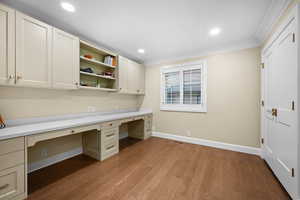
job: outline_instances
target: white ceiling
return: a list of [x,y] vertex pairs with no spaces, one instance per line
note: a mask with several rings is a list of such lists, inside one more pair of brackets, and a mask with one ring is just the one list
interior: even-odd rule
[[[57,27],[65,30],[110,49],[114,50],[123,55],[142,62],[149,63],[200,55],[212,51],[218,51],[233,48],[239,48],[258,45],[266,36],[272,24],[280,13],[284,9],[291,0],[0,0],[2,2]],[[72,3],[76,8],[76,13],[70,13],[63,10],[60,6],[60,1],[66,1]],[[209,36],[209,30],[215,27],[221,27],[222,33],[215,37]],[[137,53],[137,48],[145,48],[146,54],[142,55]]]

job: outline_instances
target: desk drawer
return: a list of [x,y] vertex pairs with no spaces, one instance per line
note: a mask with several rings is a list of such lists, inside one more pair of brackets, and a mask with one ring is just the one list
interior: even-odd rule
[[25,146],[24,148],[24,137],[20,137],[16,138],[5,140],[0,141],[0,155],[1,155],[12,152],[20,150],[24,150]]
[[118,153],[119,151],[119,144],[118,139],[117,141],[107,142],[106,144],[102,144],[101,147],[101,160],[107,159],[108,158]]
[[16,166],[16,165],[23,164],[24,162],[24,150],[20,151],[18,151],[11,153],[5,154],[0,156],[0,170],[1,170]]
[[120,122],[118,121],[113,121],[111,122],[107,122],[103,123],[100,125],[102,130],[114,128],[118,127]]
[[101,127],[97,125],[90,125],[88,126],[75,127],[73,128],[67,129],[55,131],[47,132],[39,134],[28,136],[27,137],[27,143],[28,147],[34,146],[37,142],[45,140],[66,136],[70,135],[84,132],[92,130],[97,130]]
[[5,200],[10,199],[16,196],[25,192],[25,188],[24,169],[25,171],[24,165],[19,165],[19,166],[12,168],[7,169],[2,171],[0,171],[0,200]]
[[104,130],[101,132],[101,141],[104,141],[102,142],[106,143],[106,141],[116,140],[120,139],[118,137],[118,128],[114,128],[110,129]]

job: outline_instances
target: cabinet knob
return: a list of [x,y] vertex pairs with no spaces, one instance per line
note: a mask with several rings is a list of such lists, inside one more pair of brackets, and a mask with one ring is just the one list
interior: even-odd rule
[[23,76],[19,75],[15,78],[17,78],[17,80],[22,79],[22,77]]
[[122,90],[122,88],[118,88],[121,90]]
[[80,84],[77,82],[74,84],[77,86]]
[[75,131],[73,130],[71,130],[71,133],[75,133]]
[[10,75],[9,74],[8,79],[13,79],[14,77],[14,75]]

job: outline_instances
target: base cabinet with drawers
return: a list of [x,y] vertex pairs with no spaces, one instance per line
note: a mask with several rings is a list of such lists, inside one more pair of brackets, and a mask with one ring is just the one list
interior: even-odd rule
[[25,137],[19,137],[17,138],[0,141],[0,200],[9,200],[11,199],[18,200],[26,198],[27,194],[27,190],[26,184],[27,186],[26,169],[27,169],[26,165],[27,161],[26,162],[26,157],[27,152],[25,146]]
[[119,127],[120,123],[119,121],[116,121],[107,123],[101,125],[101,160],[104,160],[118,153],[119,151]]

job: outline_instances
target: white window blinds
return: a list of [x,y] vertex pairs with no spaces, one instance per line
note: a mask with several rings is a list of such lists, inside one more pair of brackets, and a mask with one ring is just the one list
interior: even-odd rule
[[165,67],[161,69],[161,110],[183,111],[198,112],[206,112],[206,85],[207,79],[206,74],[207,70],[206,61],[200,61],[196,63],[189,63],[177,66],[171,66]]
[[183,104],[201,104],[201,69],[192,69],[194,70],[189,70],[183,71]]
[[165,84],[165,98],[164,100],[165,104],[179,104],[180,102],[180,76],[179,78],[180,73],[178,72],[169,72],[171,73],[166,73],[164,74]]

